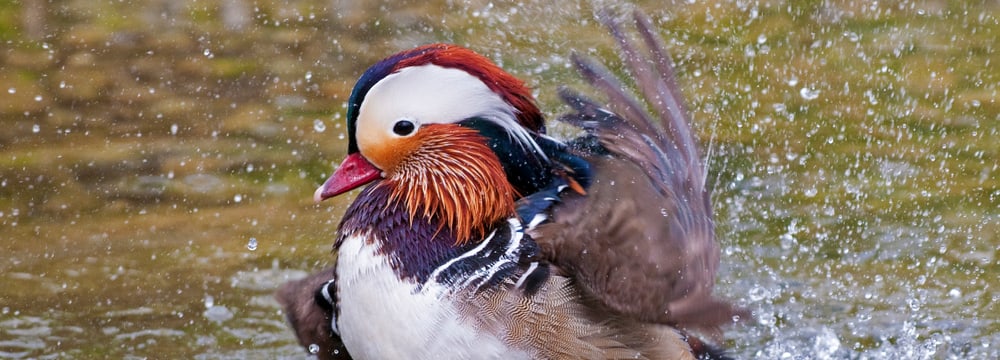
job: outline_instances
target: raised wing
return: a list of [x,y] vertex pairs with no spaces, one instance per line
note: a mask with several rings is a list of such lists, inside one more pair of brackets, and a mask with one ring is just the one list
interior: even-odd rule
[[719,258],[719,249],[715,241],[710,196],[705,184],[705,168],[700,158],[680,92],[676,85],[671,61],[661,38],[656,34],[647,18],[636,11],[634,18],[639,37],[647,49],[643,52],[626,36],[617,20],[606,14],[600,16],[620,45],[622,58],[640,93],[639,99],[613,74],[601,65],[578,56],[573,57],[574,64],[587,81],[608,99],[607,111],[593,101],[566,90],[561,90],[562,98],[575,110],[559,119],[585,130],[600,146],[577,146],[591,164],[595,178],[584,196],[569,193],[553,211],[551,222],[539,226],[533,234],[549,261],[573,275],[584,292],[609,310],[638,320],[713,331],[743,312],[711,295]]

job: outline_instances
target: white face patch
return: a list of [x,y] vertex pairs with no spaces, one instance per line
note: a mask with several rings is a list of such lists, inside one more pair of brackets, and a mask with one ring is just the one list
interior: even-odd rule
[[502,127],[521,144],[540,151],[526,130],[516,120],[516,109],[495,93],[476,77],[462,70],[429,64],[404,68],[385,77],[371,88],[360,105],[356,128],[356,137],[360,151],[364,154],[366,149],[402,137],[393,132],[393,127],[401,120],[411,121],[418,129],[421,125],[433,123],[443,124],[452,123],[475,117],[494,122]]

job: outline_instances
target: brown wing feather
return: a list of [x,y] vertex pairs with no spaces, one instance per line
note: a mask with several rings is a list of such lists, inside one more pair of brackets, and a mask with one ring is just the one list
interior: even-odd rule
[[295,332],[300,344],[308,350],[311,345],[319,346],[319,351],[315,353],[317,358],[323,360],[351,359],[339,336],[332,329],[332,309],[328,309],[317,304],[315,295],[317,290],[333,277],[333,268],[328,268],[302,279],[287,282],[276,292],[275,296],[284,309],[288,321]]
[[574,273],[581,288],[610,310],[634,319],[711,331],[744,312],[711,295],[720,252],[715,241],[709,191],[704,184],[705,172],[674,77],[671,63],[662,41],[642,14],[634,14],[636,27],[648,51],[646,56],[625,36],[618,21],[605,14],[599,16],[623,49],[622,55],[628,70],[635,79],[645,104],[630,93],[616,76],[599,64],[577,56],[573,57],[574,63],[586,80],[608,98],[610,111],[603,110],[594,102],[565,90],[561,94],[575,111],[560,119],[583,128],[595,137],[612,156],[590,156],[595,175],[586,195],[569,195],[554,212],[552,222],[539,227],[533,235],[550,261]]

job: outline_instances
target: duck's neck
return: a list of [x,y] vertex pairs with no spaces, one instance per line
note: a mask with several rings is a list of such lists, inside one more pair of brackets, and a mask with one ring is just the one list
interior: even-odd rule
[[490,231],[485,237],[466,242],[456,242],[452,231],[440,225],[434,218],[415,217],[411,222],[406,206],[396,202],[387,202],[391,196],[390,191],[377,183],[366,188],[348,209],[341,223],[339,244],[346,238],[358,235],[365,235],[368,246],[374,246],[376,253],[384,257],[400,279],[411,281],[419,287],[430,282],[447,285],[453,288],[480,289],[494,285],[517,274],[519,264],[536,257],[539,250],[536,243],[524,234],[521,222],[515,217],[504,219],[489,227]]
[[370,245],[375,246],[379,254],[385,256],[399,277],[423,284],[437,268],[449,260],[476,246],[479,242],[458,243],[453,233],[449,228],[441,226],[437,218],[412,217],[404,203],[390,201],[391,189],[374,182],[364,190],[347,210],[340,225],[340,241],[349,236],[368,233]]

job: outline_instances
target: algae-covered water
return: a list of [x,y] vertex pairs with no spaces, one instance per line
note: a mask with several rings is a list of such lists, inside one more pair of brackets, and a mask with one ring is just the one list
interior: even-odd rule
[[[428,42],[452,42],[474,48],[530,83],[550,117],[565,110],[553,96],[558,85],[582,86],[567,64],[572,51],[615,62],[611,43],[593,17],[594,3],[529,1],[512,4],[483,1],[378,2],[326,1],[24,1],[0,3],[0,358],[304,358],[270,293],[282,282],[331,263],[332,233],[350,197],[314,205],[310,194],[341,159],[345,148],[344,103],[355,80],[369,64],[393,52]],[[995,1],[733,1],[641,2],[669,42],[710,168],[723,262],[716,291],[753,310],[755,319],[727,328],[726,346],[739,358],[896,359],[1000,358],[1000,64],[1000,4]]]

